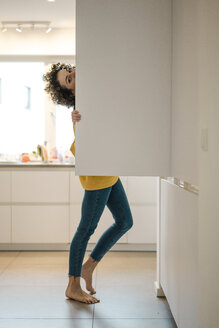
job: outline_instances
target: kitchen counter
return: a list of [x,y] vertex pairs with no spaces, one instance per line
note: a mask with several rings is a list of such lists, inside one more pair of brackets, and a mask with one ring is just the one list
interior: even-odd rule
[[0,162],[0,167],[75,167],[75,164],[73,163],[62,163],[38,162],[21,162],[17,161],[12,162],[8,162],[4,161],[6,162]]

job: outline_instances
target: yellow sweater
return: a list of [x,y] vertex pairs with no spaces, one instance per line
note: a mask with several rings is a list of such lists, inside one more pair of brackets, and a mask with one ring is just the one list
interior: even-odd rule
[[[94,190],[106,188],[111,186],[115,184],[117,181],[119,177],[117,176],[79,176],[79,178],[83,188],[87,190]],[[70,150],[75,157],[75,139],[70,148]],[[75,136],[76,138],[75,127],[75,123],[73,123],[73,127]]]

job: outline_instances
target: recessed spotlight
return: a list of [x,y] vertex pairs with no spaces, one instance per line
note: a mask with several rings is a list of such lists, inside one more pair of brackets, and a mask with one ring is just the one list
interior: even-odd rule
[[55,2],[55,0],[46,0],[49,2]]
[[46,29],[46,33],[49,33],[52,29],[53,28],[49,27]]
[[16,29],[17,32],[22,32],[22,29],[18,23],[18,27]]

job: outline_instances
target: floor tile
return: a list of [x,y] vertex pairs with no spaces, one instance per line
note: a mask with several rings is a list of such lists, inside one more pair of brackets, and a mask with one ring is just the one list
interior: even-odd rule
[[65,251],[20,251],[18,256],[17,257],[14,262],[15,264],[19,263],[20,264],[68,264],[69,254],[69,252]]
[[[0,286],[5,285],[17,286],[21,285],[26,286],[36,285],[41,286],[45,285],[50,286],[67,286],[68,282],[68,274],[69,262],[63,259],[68,259],[68,254],[62,254],[59,252],[55,252],[55,254],[48,252],[34,252],[36,256],[33,256],[33,252],[22,252],[19,256],[5,267],[4,271],[1,272],[0,277]],[[83,278],[81,278],[81,286],[86,292],[86,284]],[[93,280],[93,284],[95,288],[96,282],[96,275],[94,271]],[[84,260],[86,260],[86,256]]]
[[8,265],[9,264],[13,262],[19,254],[19,251],[12,252],[0,251],[0,272],[5,269]]
[[71,318],[93,318],[93,310],[94,304],[87,304],[65,298],[65,288],[62,286],[0,286],[0,318]]
[[92,319],[0,319],[0,328],[52,328],[92,328]]
[[96,289],[97,293],[95,295],[100,299],[99,303],[95,304],[94,318],[171,318],[172,316],[167,302],[165,298],[160,298],[156,297],[154,290],[139,289],[134,286],[126,285],[128,286],[122,285],[121,287],[117,286],[113,289],[112,286],[98,287],[98,277],[97,280],[97,285]]
[[[92,328],[92,318],[94,318],[93,328],[128,328],[133,327],[146,328],[150,327],[161,328],[176,328],[175,324],[166,299],[156,297],[154,285],[156,278],[156,252],[108,252],[100,262],[94,271],[93,278],[93,285],[97,293],[93,295],[100,299],[100,303],[92,304],[87,304],[67,299],[65,295],[68,279],[69,251],[20,251],[18,252],[0,252],[0,263],[3,269],[0,268],[0,328],[17,327],[27,328],[56,327]],[[84,278],[81,278],[81,286],[86,291]],[[88,257],[90,252],[86,252],[83,263]]]
[[150,290],[154,291],[154,283],[156,280],[156,259],[154,254],[145,255],[140,252],[135,252],[135,256],[132,252],[126,253],[125,251],[126,257],[121,254],[114,254],[102,259],[102,263],[96,267],[97,269],[97,289],[106,286],[119,287],[123,285],[126,286],[128,285],[137,287],[136,289],[145,291]]
[[174,319],[94,319],[94,321],[93,328],[177,328],[176,323],[175,325]]
[[67,286],[68,280],[68,275],[67,268],[62,264],[51,264],[47,265],[43,264],[17,264],[13,263],[8,265],[5,269],[0,275],[0,285],[12,285],[10,286],[19,285],[27,286],[30,285],[60,285]]

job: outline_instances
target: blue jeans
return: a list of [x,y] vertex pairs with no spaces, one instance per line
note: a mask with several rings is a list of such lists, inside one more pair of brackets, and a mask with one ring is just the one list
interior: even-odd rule
[[81,219],[73,238],[70,246],[69,259],[69,276],[81,276],[82,264],[89,239],[95,230],[106,205],[111,212],[115,221],[100,237],[91,253],[88,255],[99,262],[106,253],[121,237],[124,234],[133,226],[133,219],[126,194],[120,179],[116,182],[113,186],[96,190],[85,190],[85,191],[82,203],[81,214]]

